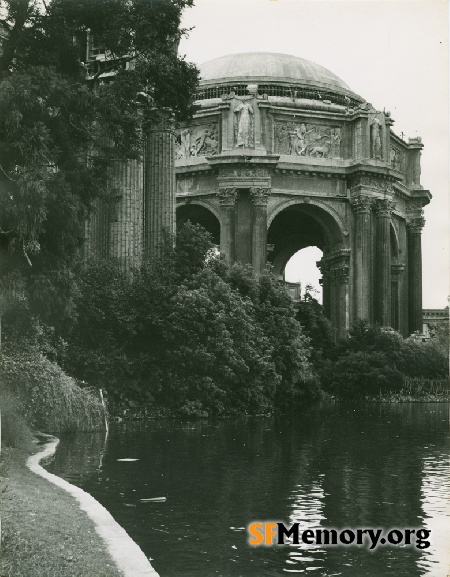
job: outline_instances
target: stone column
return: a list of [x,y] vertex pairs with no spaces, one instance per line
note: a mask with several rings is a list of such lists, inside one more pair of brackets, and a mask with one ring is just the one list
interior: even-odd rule
[[371,213],[372,199],[368,196],[361,195],[351,200],[351,203],[355,212],[355,265],[354,269],[355,313],[357,319],[370,319],[371,285],[371,245],[372,241],[371,234]]
[[338,337],[342,339],[347,336],[349,327],[349,311],[348,292],[349,270],[349,266],[343,265],[334,270],[335,280],[335,296],[337,303],[336,318],[335,323]]
[[396,204],[388,199],[377,199],[375,202],[375,208],[377,220],[376,233],[376,288],[375,292],[376,298],[376,320],[383,326],[391,326],[391,257],[390,230],[391,214]]
[[325,316],[329,319],[331,314],[330,305],[330,292],[331,276],[329,268],[323,259],[322,259],[316,263],[320,270],[323,278],[319,281],[322,286],[323,296],[323,312]]
[[111,185],[116,191],[118,195],[115,199],[115,203],[111,205],[109,252],[110,257],[117,258],[124,270],[141,265],[142,253],[142,222],[143,218],[142,211],[142,163],[137,160],[115,160],[110,169],[110,179]]
[[339,325],[340,319],[339,309],[340,303],[340,289],[339,274],[337,270],[330,268],[329,272],[327,275],[329,310],[329,319],[333,326],[334,332],[334,337],[336,342],[340,337],[340,329]]
[[144,158],[144,219],[145,259],[162,257],[168,247],[173,246],[175,231],[175,160],[174,146],[175,140],[173,121],[173,114],[167,110],[160,110],[148,119],[145,129]]
[[235,258],[234,251],[234,220],[235,204],[237,197],[237,189],[230,187],[228,188],[223,188],[218,190],[219,201],[221,208],[220,239],[220,252],[224,254],[229,263],[233,263]]
[[253,204],[252,250],[252,265],[254,273],[259,274],[263,271],[266,265],[267,257],[267,208],[268,198],[271,193],[271,188],[250,188],[250,193]]
[[110,205],[100,198],[96,198],[93,202],[92,211],[88,219],[85,224],[85,242],[83,248],[83,253],[85,260],[93,258],[108,258],[110,255],[109,246],[110,236],[109,232],[110,214]]
[[399,331],[401,330],[400,323],[400,318],[401,314],[400,307],[400,284],[401,278],[403,274],[404,268],[404,264],[393,264],[391,267],[391,325],[395,330]]
[[425,223],[424,219],[421,217],[410,220],[407,224],[408,237],[408,290],[409,322],[409,333],[416,331],[422,332],[422,267],[421,234],[422,229]]

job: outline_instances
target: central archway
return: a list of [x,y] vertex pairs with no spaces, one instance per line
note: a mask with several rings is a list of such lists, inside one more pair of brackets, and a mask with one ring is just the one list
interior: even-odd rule
[[321,205],[320,201],[312,201],[304,202],[291,200],[287,203],[282,204],[270,215],[267,241],[269,250],[268,260],[272,265],[274,272],[280,279],[284,279],[286,266],[290,259],[299,251],[308,247],[316,247],[323,255],[318,263],[322,276],[323,298],[324,313],[335,326],[339,335],[344,337],[349,327],[349,269],[350,251],[347,245],[347,233],[338,214],[331,209]]

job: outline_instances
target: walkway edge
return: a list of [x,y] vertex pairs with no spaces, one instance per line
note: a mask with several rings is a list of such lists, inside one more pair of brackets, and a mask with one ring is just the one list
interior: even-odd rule
[[42,451],[29,457],[26,464],[31,471],[63,489],[77,500],[82,510],[86,512],[90,519],[94,522],[96,531],[106,544],[109,553],[116,565],[123,573],[125,577],[159,577],[141,549],[131,538],[106,509],[88,493],[44,469],[40,464],[42,460],[51,456],[55,453],[59,440],[54,436],[40,434],[48,439]]

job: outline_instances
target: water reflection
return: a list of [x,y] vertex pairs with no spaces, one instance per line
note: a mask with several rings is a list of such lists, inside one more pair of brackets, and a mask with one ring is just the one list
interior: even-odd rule
[[[53,471],[86,489],[105,505],[153,560],[152,564],[162,577],[219,575],[228,576],[274,576],[290,572],[324,576],[364,577],[445,576],[450,557],[447,545],[450,540],[450,515],[447,498],[450,491],[448,404],[418,404],[396,405],[339,405],[316,407],[287,419],[240,419],[190,422],[160,421],[143,426],[123,426],[111,430],[106,452],[101,435],[82,435],[64,440],[51,467]],[[249,547],[245,527],[253,520],[280,520],[289,525],[298,521],[301,529],[357,527],[426,527],[432,530],[432,547],[424,552],[410,547],[380,547],[375,551],[357,547],[331,548],[317,546]],[[143,503],[139,500],[166,496],[166,503]],[[117,462],[124,458],[138,458],[136,462]]]
[[[299,533],[309,529],[314,530],[319,529],[322,525],[326,525],[326,519],[323,513],[323,506],[325,495],[322,487],[320,483],[321,479],[319,478],[310,485],[298,484],[292,493],[293,502],[292,511],[289,517],[289,524],[298,523]],[[300,546],[292,544],[293,551],[288,552],[289,557],[285,563],[290,566],[284,568],[284,572],[301,572],[307,569],[311,571],[325,568],[322,566],[325,551],[318,544],[303,544]]]
[[450,484],[450,465],[448,455],[435,454],[424,459],[423,469],[424,473],[422,484],[422,507],[425,517],[423,526],[431,531],[432,538],[430,548],[424,551],[423,555],[418,561],[418,565],[427,577],[432,577],[439,575],[447,576],[449,572],[449,561],[440,553],[450,546],[449,534],[450,506],[449,490]]

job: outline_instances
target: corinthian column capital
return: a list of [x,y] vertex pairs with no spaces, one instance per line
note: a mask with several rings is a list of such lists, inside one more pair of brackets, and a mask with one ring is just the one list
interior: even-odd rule
[[365,213],[369,213],[371,209],[374,200],[370,197],[365,195],[359,195],[359,196],[352,198],[350,202],[352,207],[356,214]]
[[422,216],[418,218],[414,218],[409,220],[406,224],[408,231],[412,233],[416,233],[420,234],[425,224],[425,220]]
[[272,191],[271,188],[261,188],[253,187],[249,189],[252,201],[255,206],[267,206],[268,201],[268,197],[270,196]]
[[374,203],[375,212],[378,217],[390,217],[393,210],[395,209],[396,203],[389,199],[377,199]]
[[219,198],[219,202],[221,206],[234,206],[237,198],[237,188],[227,187],[229,188],[221,188],[217,193]]

